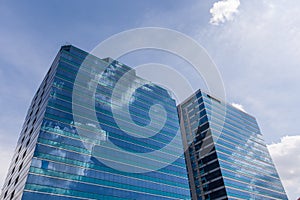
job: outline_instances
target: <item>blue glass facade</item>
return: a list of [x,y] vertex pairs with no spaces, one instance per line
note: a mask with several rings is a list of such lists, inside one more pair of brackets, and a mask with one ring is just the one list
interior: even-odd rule
[[264,141],[255,118],[246,113],[199,90],[192,96],[179,105],[178,109],[183,140],[186,151],[185,152],[191,190],[192,199],[287,199],[285,192]]
[[[101,59],[91,56],[86,60],[88,54],[72,46],[63,46],[57,56],[33,100],[26,118],[9,172],[2,190],[1,199],[22,199],[27,200],[54,199],[62,200],[83,199],[190,199],[190,195],[185,162],[181,138],[172,141],[179,128],[178,118],[175,101],[165,89],[144,80],[131,73],[131,77],[128,81],[138,81],[146,83],[135,91],[134,96],[131,100],[129,106],[130,115],[133,122],[140,126],[145,126],[151,122],[149,111],[151,106],[159,104],[166,110],[166,121],[159,133],[149,138],[135,137],[123,131],[118,125],[116,118],[123,119],[122,113],[113,114],[112,109],[112,102],[111,96],[116,83],[130,68],[116,61],[109,59]],[[75,122],[72,107],[72,99],[74,95],[83,101],[91,96],[85,95],[90,83],[81,83],[85,88],[79,93],[74,94],[73,88],[77,73],[84,60],[88,63],[104,69],[102,77],[97,84],[96,93],[94,97],[97,122],[81,124]],[[146,162],[141,163],[122,157],[104,146],[99,151],[95,146],[96,142],[98,147],[109,141],[120,148],[135,154],[152,152],[172,143],[175,149],[182,151],[182,155],[175,159],[175,161],[155,170],[151,170],[163,163],[165,158],[158,156],[154,156]],[[126,165],[130,165],[147,170],[143,173],[132,173],[115,169],[100,161],[105,160],[120,166],[126,159]],[[81,111],[77,117],[89,115],[88,109],[84,107]],[[84,136],[77,133],[81,129],[90,133]],[[95,129],[95,124],[100,125],[102,129],[100,133]],[[175,151],[164,152],[166,156],[173,156]],[[128,122],[124,124],[130,129],[133,125]],[[136,134],[141,134],[138,129],[131,129]],[[97,141],[92,135],[99,137]],[[87,71],[87,76],[93,73]],[[127,83],[129,88],[131,83]]]

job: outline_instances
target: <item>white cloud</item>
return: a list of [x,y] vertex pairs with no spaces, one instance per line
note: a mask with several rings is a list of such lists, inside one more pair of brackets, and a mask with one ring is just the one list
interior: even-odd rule
[[244,112],[246,112],[243,106],[243,105],[236,103],[232,103],[231,105],[236,108]]
[[[239,9],[239,17],[235,19],[232,23],[227,23],[226,26],[208,27],[204,30],[201,26],[199,29],[198,39],[207,49],[214,61],[220,69],[224,82],[228,99],[232,102],[239,102],[247,108],[247,112],[254,115],[256,117],[267,143],[277,141],[286,134],[293,135],[299,132],[299,128],[291,123],[300,120],[299,112],[296,108],[300,98],[298,91],[300,86],[299,78],[300,70],[299,66],[300,40],[300,18],[299,11],[300,1],[262,0],[254,0],[252,1],[243,1]],[[282,97],[278,102],[278,97]]]
[[233,16],[238,12],[238,9],[240,5],[240,1],[238,0],[221,0],[219,1],[214,3],[212,9],[211,7],[210,12],[212,16],[210,20],[210,23],[214,25],[217,25],[221,23],[224,23],[226,20],[229,21],[233,20]]
[[274,143],[268,146],[268,148],[272,157],[287,193],[289,195],[289,199],[296,199],[300,197],[300,170],[299,166],[300,160],[300,135],[295,136],[287,136],[283,137],[279,143]]

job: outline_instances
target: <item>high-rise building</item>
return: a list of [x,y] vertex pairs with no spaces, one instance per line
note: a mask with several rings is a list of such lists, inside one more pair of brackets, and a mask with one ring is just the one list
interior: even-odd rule
[[[132,199],[190,199],[190,194],[181,137],[174,137],[180,129],[175,101],[168,91],[136,76],[133,69],[112,59],[100,59],[72,46],[63,46],[56,57],[51,67],[35,95],[29,108],[3,188],[0,199],[9,200],[34,200],[49,199],[62,200],[95,199],[117,199],[121,200]],[[128,78],[122,81],[121,90],[114,89],[117,83],[128,71]],[[121,109],[126,103],[131,120],[127,120],[123,124],[127,110]],[[87,81],[77,80],[79,68]],[[155,111],[163,117],[159,120],[151,120],[155,113]],[[148,155],[152,152],[158,151],[169,144],[170,148],[155,154]],[[134,158],[124,155],[123,151],[130,152]],[[158,130],[157,134],[149,136],[149,132]],[[102,68],[101,76],[94,72]],[[163,106],[165,112],[158,113]],[[170,157],[174,157],[172,162],[168,163]],[[158,125],[160,121],[164,122],[163,126]],[[90,107],[91,98],[94,103]],[[115,145],[119,148],[112,149]],[[115,94],[116,99],[112,99]],[[177,155],[181,150],[181,155]],[[144,153],[148,157],[143,157]]]
[[225,102],[199,90],[194,94],[178,106],[179,117],[183,142],[186,150],[185,154],[191,191],[192,200],[218,199],[287,199],[285,192],[264,141],[255,118]]

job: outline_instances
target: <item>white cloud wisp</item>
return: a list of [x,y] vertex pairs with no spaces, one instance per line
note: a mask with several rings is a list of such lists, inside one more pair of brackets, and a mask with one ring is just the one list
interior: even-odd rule
[[225,21],[229,21],[233,20],[233,16],[238,12],[238,9],[240,5],[240,1],[238,0],[221,0],[219,1],[214,3],[212,9],[211,7],[210,12],[212,16],[210,20],[210,23],[214,25],[219,25],[220,23],[224,23]]
[[244,109],[243,105],[236,103],[231,103],[232,106],[246,113],[245,109]]
[[[300,196],[300,187],[299,189],[300,181],[300,170],[299,166],[300,160],[300,135],[295,136],[287,136],[283,137],[279,143],[274,143],[268,146],[271,155],[274,163],[277,169],[283,184],[286,190],[287,194],[289,194],[289,199],[296,199]],[[298,194],[299,196],[293,196]]]

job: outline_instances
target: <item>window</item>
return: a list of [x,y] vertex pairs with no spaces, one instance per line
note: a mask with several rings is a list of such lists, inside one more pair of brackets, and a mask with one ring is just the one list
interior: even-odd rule
[[19,153],[22,147],[22,146],[21,144],[18,150],[18,154]]
[[36,121],[36,116],[34,120],[32,123],[34,125]]
[[13,191],[10,197],[10,200],[12,200],[14,196],[15,191]]
[[34,128],[35,127],[32,127],[32,129],[30,131],[29,135],[30,137],[33,132]]
[[23,143],[25,139],[25,135],[23,135],[23,137],[21,141],[21,145]]
[[18,156],[17,156],[14,163],[17,163],[18,159]]
[[14,173],[15,169],[15,167],[14,167],[11,173],[12,175]]
[[8,182],[8,187],[10,185],[12,177],[11,179],[10,177],[10,180]]
[[22,169],[23,163],[19,166],[19,171]]
[[25,134],[27,132],[28,126],[27,126],[23,133]]
[[35,115],[37,115],[39,111],[39,109],[38,107],[35,113]]
[[29,138],[26,144],[26,146],[27,148],[30,142],[30,138]]
[[26,150],[23,154],[22,158],[24,158],[26,154]]
[[20,176],[18,176],[15,181],[14,185],[16,185],[18,183],[19,177]]
[[38,103],[38,105],[39,107],[42,101],[42,98],[41,98]]
[[[41,97],[43,97],[43,96],[45,92],[44,90],[46,86],[46,83],[43,88],[43,90],[41,94]],[[40,105],[41,100],[39,103]],[[42,100],[42,98],[40,99]]]
[[31,109],[31,111],[29,115],[29,117],[31,117],[33,112],[33,109]]

